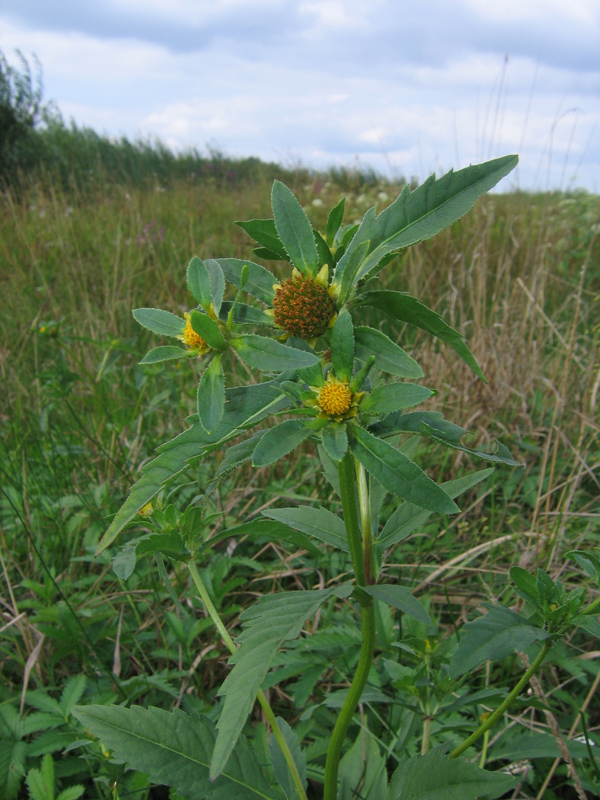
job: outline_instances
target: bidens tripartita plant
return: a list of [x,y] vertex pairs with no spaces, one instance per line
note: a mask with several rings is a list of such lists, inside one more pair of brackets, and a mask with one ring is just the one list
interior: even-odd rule
[[[369,738],[369,755],[358,778],[352,773],[353,750],[345,738],[373,669],[377,601],[425,624],[430,621],[427,610],[408,590],[381,571],[389,548],[408,537],[433,513],[456,514],[456,497],[490,475],[490,468],[438,486],[411,458],[419,436],[498,465],[520,466],[499,441],[490,451],[470,448],[461,441],[466,431],[437,412],[412,410],[435,391],[412,381],[424,377],[418,363],[369,320],[369,308],[437,336],[484,381],[484,377],[462,335],[416,298],[372,280],[399,250],[433,236],[468,212],[475,201],[515,167],[517,156],[508,156],[429,180],[412,192],[407,187],[380,215],[372,207],[358,225],[344,225],[344,199],[330,212],[324,232],[315,230],[292,192],[279,181],[272,188],[273,219],[237,223],[257,242],[256,258],[288,263],[287,275],[280,283],[266,267],[248,260],[191,258],[186,282],[193,301],[183,318],[161,309],[138,308],[133,317],[148,330],[176,341],[153,348],[142,360],[145,365],[174,359],[203,359],[195,412],[189,428],[161,447],[109,527],[97,550],[102,553],[140,512],[145,515],[152,532],[127,543],[115,560],[115,569],[124,579],[132,573],[137,557],[146,552],[186,563],[200,597],[231,654],[231,671],[218,692],[222,699],[216,725],[209,717],[145,707],[87,706],[76,713],[88,730],[114,751],[115,757],[188,798],[351,798],[401,800],[411,797],[499,797],[515,783],[509,774],[490,772],[458,757],[496,723],[574,617],[582,617],[583,591],[570,594],[549,579],[516,572],[513,579],[537,612],[527,618],[499,605],[468,626],[450,664],[443,660],[437,673],[428,667],[428,684],[415,679],[413,692],[427,718],[440,685],[447,694],[461,676],[487,659],[497,659],[537,641],[543,643],[539,655],[510,695],[461,745],[429,750],[429,728],[424,726],[421,754],[391,762]],[[299,739],[286,721],[276,718],[261,688],[279,651],[301,634],[306,623],[323,605],[351,604],[360,620],[360,653],[328,740],[327,753],[309,768]],[[221,540],[253,534],[315,548],[315,543],[338,550],[349,562],[343,578],[325,588],[267,594],[240,615],[241,629],[233,641],[211,599],[197,566]],[[246,461],[263,468],[283,458],[303,442],[314,442],[324,470],[341,501],[343,516],[310,505],[270,509],[263,517],[214,534],[209,495],[219,480]],[[187,467],[228,445],[206,493],[205,503],[189,508],[174,521],[151,507],[152,499]],[[269,764],[241,733],[258,698],[271,729]],[[226,376],[239,359],[266,379],[228,388]],[[386,492],[398,498],[398,507],[380,529],[378,511]],[[430,653],[430,640],[424,639],[414,652]]]

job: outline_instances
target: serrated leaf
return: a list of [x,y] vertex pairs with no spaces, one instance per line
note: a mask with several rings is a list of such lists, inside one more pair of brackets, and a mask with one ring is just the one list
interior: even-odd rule
[[220,354],[217,354],[204,372],[199,383],[197,394],[197,409],[200,422],[207,432],[213,432],[217,428],[223,417],[224,412],[225,394],[224,380]]
[[375,355],[375,366],[380,370],[399,377],[416,378],[423,377],[423,372],[420,366],[400,347],[380,331],[371,327],[355,327],[355,357],[361,361],[366,362],[371,355]]
[[187,270],[187,285],[190,292],[196,301],[208,312],[210,308],[211,299],[211,287],[210,274],[204,262],[199,257],[195,256],[189,262]]
[[382,800],[387,796],[387,780],[386,759],[382,756],[375,738],[366,727],[360,729],[357,739],[340,761],[338,777],[340,786],[338,794],[338,800]]
[[156,708],[91,705],[74,709],[74,716],[107,747],[114,751],[116,759],[147,775],[153,783],[170,786],[190,800],[229,800],[234,797],[238,800],[274,800],[275,796],[246,740],[242,737],[219,777],[213,781],[209,778],[209,765],[216,739],[214,725],[207,717],[191,716],[178,709],[171,712]]
[[54,788],[54,763],[50,754],[46,754],[42,760],[40,769],[30,769],[26,778],[26,782],[29,792],[30,800],[54,800],[55,793]]
[[158,552],[170,558],[182,561],[188,561],[190,554],[184,545],[181,535],[174,531],[166,533],[150,533],[129,542],[125,545],[113,560],[113,568],[118,577],[126,581],[133,572],[138,558],[142,555],[149,552]]
[[318,266],[318,256],[312,227],[304,211],[290,189],[281,182],[276,180],[273,185],[271,199],[275,224],[279,238],[292,262],[299,272],[306,276],[315,276]]
[[391,780],[388,800],[476,800],[483,797],[492,800],[503,795],[515,785],[515,779],[509,775],[483,770],[474,764],[458,759],[453,759],[438,751],[433,750],[424,756],[415,756],[398,767]]
[[117,513],[98,545],[96,555],[104,551],[115,539],[132,518],[169,482],[196,460],[211,453],[239,434],[241,429],[255,425],[271,413],[275,413],[287,407],[290,402],[272,382],[226,390],[226,410],[219,426],[213,433],[208,434],[197,420],[188,430],[157,448],[158,456],[141,468],[142,477],[133,487],[129,495]]
[[373,414],[385,414],[411,407],[420,403],[432,396],[433,392],[425,387],[416,384],[406,383],[394,383],[390,384],[384,384],[376,387],[360,402],[359,411]]
[[340,288],[340,301],[344,302],[352,288],[355,276],[370,248],[370,240],[376,215],[376,207],[369,208],[357,228],[347,230],[341,244],[347,244],[347,248],[337,263],[333,278],[334,283]]
[[73,706],[78,703],[84,693],[87,682],[87,678],[83,673],[69,678],[66,682],[61,694],[60,703],[60,707],[64,716],[67,717],[70,713]]
[[429,308],[416,298],[404,293],[387,290],[374,290],[365,293],[354,301],[355,305],[366,305],[383,311],[393,318],[413,325],[432,334],[448,344],[481,379],[486,380],[472,353],[459,332],[454,329],[438,314]]
[[430,624],[431,620],[427,611],[421,603],[411,593],[409,589],[398,585],[390,584],[380,584],[362,587],[361,589],[371,596],[413,617],[419,621]]
[[[413,503],[403,502],[388,519],[374,546],[379,550],[382,551],[406,538],[426,521],[432,512],[423,509]],[[494,472],[492,467],[466,476],[442,483],[441,485],[445,492],[453,499],[485,479]]]
[[227,343],[216,322],[206,314],[196,311],[192,311],[190,315],[190,322],[193,329],[210,347],[217,351],[221,351],[227,348]]
[[[269,749],[274,775],[286,796],[287,800],[299,800],[298,792],[293,781],[291,773],[279,744],[272,732],[269,742]],[[306,755],[302,750],[297,736],[284,719],[278,716],[277,720],[279,728],[285,740],[293,759],[304,787],[307,787],[307,772]]]
[[313,230],[313,235],[317,249],[318,261],[318,267],[321,268],[324,264],[331,265],[333,260],[331,252],[326,242],[322,236],[317,230]]
[[235,223],[251,236],[253,239],[263,246],[266,250],[277,254],[279,260],[288,261],[290,260],[289,256],[279,237],[274,219],[256,219],[248,221],[239,221]]
[[[233,258],[215,259],[220,266],[227,280],[237,288],[240,284],[242,269],[246,266],[248,270],[248,277],[242,290],[271,306],[275,293],[273,286],[278,282],[274,275],[268,270],[261,266],[250,261]],[[270,221],[273,225],[274,230],[274,222]]]
[[548,632],[536,626],[519,614],[500,604],[491,606],[485,602],[484,606],[490,610],[486,615],[466,624],[460,642],[450,664],[449,673],[452,677],[456,677],[474,669],[486,660],[498,661],[519,650],[525,650],[536,641],[543,641],[549,636]]
[[274,319],[253,306],[238,301],[235,304],[231,301],[224,301],[221,306],[220,318],[224,321],[226,321],[230,310],[234,305],[233,316],[233,322],[240,324],[256,326],[264,326],[272,328],[275,327]]
[[216,473],[216,477],[220,477],[226,475],[235,468],[251,458],[253,452],[258,442],[266,431],[261,430],[256,432],[249,438],[227,449],[222,461],[219,466]]
[[345,425],[334,422],[325,427],[322,431],[322,443],[323,447],[331,459],[337,463],[339,463],[346,453],[348,448],[348,439]]
[[166,310],[151,308],[139,308],[133,310],[132,314],[135,320],[144,327],[156,334],[169,336],[175,338],[182,334],[185,328],[185,320]]
[[355,456],[382,486],[398,496],[428,510],[451,514],[459,510],[451,498],[415,464],[405,455],[384,441],[376,437],[359,427],[354,427],[349,441],[350,447]]
[[390,253],[432,237],[456,221],[470,210],[477,199],[495,185],[518,164],[517,155],[509,155],[478,165],[472,165],[457,172],[451,171],[437,180],[432,176],[411,193],[406,186],[397,199],[376,218],[372,225],[370,253],[355,276],[356,281],[374,275],[383,259]]
[[142,364],[150,364],[162,362],[169,360],[178,359],[187,356],[188,351],[180,347],[174,346],[159,346],[149,351],[139,363]]
[[251,367],[267,372],[279,372],[298,369],[305,367],[312,367],[320,361],[314,353],[287,346],[275,340],[251,334],[247,334],[231,340],[231,345],[236,351],[242,360]]
[[260,467],[270,465],[289,453],[297,446],[307,439],[314,431],[314,425],[312,420],[287,420],[265,432],[255,449],[252,458],[252,462],[255,467]]
[[332,596],[347,598],[353,589],[349,584],[323,590],[292,592],[264,596],[253,606],[244,611],[240,618],[245,627],[238,639],[239,649],[228,661],[233,668],[218,693],[226,697],[218,724],[218,734],[211,763],[210,775],[213,779],[220,775],[225,766],[251,710],[262,682],[278,650],[284,642],[297,637],[308,619]]
[[354,339],[352,319],[346,308],[339,315],[332,330],[330,350],[333,367],[335,374],[340,380],[344,380],[349,382],[352,375],[354,360]]
[[208,540],[206,544],[206,548],[211,548],[216,542],[233,538],[251,536],[263,537],[271,541],[284,541],[300,548],[305,549],[313,555],[322,557],[322,552],[314,546],[307,536],[276,520],[260,517],[222,531]]
[[279,521],[299,531],[303,532],[345,552],[350,552],[344,523],[341,518],[323,508],[315,508],[304,506],[295,508],[269,509],[262,512],[265,516]]

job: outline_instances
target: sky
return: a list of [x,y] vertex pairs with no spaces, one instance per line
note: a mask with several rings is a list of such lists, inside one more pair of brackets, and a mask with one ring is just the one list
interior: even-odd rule
[[55,102],[64,118],[113,136],[157,137],[176,150],[215,148],[232,157],[252,155],[287,166],[373,168],[389,179],[427,177],[514,152],[520,156],[519,169],[502,181],[501,188],[534,190],[583,188],[600,194],[600,0],[355,0],[0,0],[0,51],[17,67],[17,48],[30,60],[35,53],[43,66],[44,98]]

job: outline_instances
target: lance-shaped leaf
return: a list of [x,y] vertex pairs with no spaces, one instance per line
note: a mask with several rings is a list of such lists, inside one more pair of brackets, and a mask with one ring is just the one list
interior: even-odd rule
[[238,638],[239,650],[228,660],[233,669],[218,692],[226,697],[218,724],[218,735],[211,764],[210,774],[213,779],[220,775],[237,741],[254,703],[259,689],[279,649],[284,642],[295,638],[300,634],[305,623],[329,597],[347,598],[352,590],[352,585],[347,584],[323,590],[292,592],[263,596],[255,605],[244,611],[240,618],[245,628]]
[[[293,781],[291,773],[284,756],[275,736],[272,733],[269,742],[269,751],[274,774],[278,782],[284,791],[287,800],[299,800],[297,789]],[[283,718],[277,717],[277,723],[291,754],[301,780],[306,789],[307,783],[307,770],[306,753],[303,752],[297,735]]]
[[190,554],[184,545],[181,535],[174,531],[166,533],[151,533],[129,542],[123,547],[113,561],[113,568],[118,577],[126,581],[133,572],[138,557],[149,552],[158,552],[168,557],[176,560],[185,561],[189,559]]
[[224,301],[221,306],[220,319],[226,321],[231,308],[233,307],[233,322],[240,324],[256,326],[264,326],[272,328],[276,326],[273,317],[266,314],[257,308],[248,304],[240,302],[233,303],[232,301]]
[[456,221],[470,210],[477,199],[495,185],[517,165],[519,157],[512,155],[495,159],[480,165],[470,166],[457,172],[451,171],[437,180],[432,176],[411,193],[406,186],[395,201],[377,217],[373,224],[370,237],[371,245],[368,257],[364,260],[355,276],[355,280],[372,276],[385,256],[392,252],[432,237]]
[[344,380],[349,382],[352,375],[354,360],[354,351],[355,347],[352,318],[345,308],[339,315],[335,322],[332,332],[330,349],[333,367],[335,374],[340,380]]
[[216,733],[212,720],[203,716],[191,716],[178,709],[171,712],[157,708],[90,705],[75,707],[73,714],[87,730],[113,751],[117,761],[126,763],[132,768],[148,775],[153,783],[170,786],[189,800],[224,800],[229,797],[238,800],[274,800],[277,796],[271,788],[248,742],[242,736],[222,774],[213,782],[209,777],[209,765],[215,745]]
[[325,240],[319,232],[313,229],[313,234],[317,248],[318,262],[318,267],[320,268],[326,264],[331,265],[333,261],[332,254]]
[[292,451],[297,446],[307,439],[315,430],[313,420],[297,419],[293,420],[287,420],[266,431],[256,446],[252,458],[253,465],[257,467],[266,466],[275,462]]
[[269,509],[262,512],[265,516],[288,525],[293,528],[345,552],[350,552],[344,523],[341,518],[323,508],[315,508],[302,506],[295,508]]
[[474,669],[486,660],[498,661],[517,651],[527,649],[533,642],[547,639],[549,633],[510,609],[500,604],[492,606],[484,602],[483,604],[489,610],[486,615],[464,625],[464,634],[450,664],[449,672],[452,677],[456,677]]
[[273,212],[275,223],[279,237],[294,266],[305,276],[314,276],[318,268],[318,255],[312,227],[302,208],[290,189],[281,182],[276,180],[273,186],[271,198]]
[[106,549],[133,518],[162,488],[200,457],[211,453],[239,434],[241,428],[249,427],[256,424],[267,416],[286,408],[290,402],[272,382],[226,390],[227,409],[217,430],[208,434],[199,421],[195,421],[190,428],[172,440],[161,445],[157,450],[158,456],[142,467],[142,477],[133,487],[129,495],[117,513],[98,545],[96,556]]
[[418,404],[432,396],[433,392],[425,387],[416,384],[406,383],[394,383],[381,385],[374,388],[360,403],[360,411],[372,414],[384,414],[407,408]]
[[380,584],[369,586],[361,587],[367,594],[409,615],[422,622],[429,624],[431,620],[427,611],[417,598],[412,595],[408,588],[391,584]]
[[380,370],[399,377],[418,378],[423,377],[423,372],[420,366],[400,347],[379,330],[363,326],[355,328],[355,356],[361,361],[366,362],[371,355],[375,356],[375,366]]
[[265,303],[271,306],[275,293],[273,286],[278,282],[270,271],[259,265],[249,261],[233,258],[215,259],[221,267],[226,279],[233,285],[239,288],[241,277],[242,269],[246,266],[248,270],[248,276],[243,288],[246,292]]
[[336,422],[332,422],[321,431],[323,448],[332,460],[337,463],[342,460],[348,449],[348,439],[345,424],[341,424]]
[[323,554],[321,550],[313,544],[308,536],[279,521],[262,517],[258,517],[240,525],[225,529],[206,541],[201,548],[201,552],[212,548],[217,542],[234,538],[251,537],[258,537],[273,541],[284,541],[296,547],[304,549],[315,556],[321,557]]
[[374,290],[365,293],[354,301],[354,305],[366,305],[380,310],[397,320],[411,324],[426,331],[439,338],[450,346],[481,379],[486,380],[471,351],[465,343],[461,334],[450,326],[442,317],[415,298],[407,294],[399,292],[386,290]]
[[197,392],[197,409],[200,422],[207,432],[212,432],[217,428],[224,414],[225,392],[223,372],[221,362],[221,355],[217,354],[202,375]]
[[392,776],[387,800],[478,800],[499,798],[515,786],[515,778],[507,774],[487,771],[473,764],[434,750],[423,756],[415,756],[401,764]]
[[218,260],[212,259],[206,260],[206,267],[210,274],[211,288],[211,298],[215,315],[219,315],[221,305],[223,298],[225,287],[225,278]]
[[350,438],[350,447],[355,456],[382,486],[398,496],[428,510],[449,514],[456,513],[459,509],[451,498],[415,464],[407,456],[384,441],[375,437],[360,427],[354,426]]
[[[432,512],[424,509],[412,503],[404,502],[396,509],[388,519],[382,531],[375,544],[376,549],[382,551],[406,538],[426,521]],[[442,483],[441,486],[448,495],[453,499],[479,483],[493,473],[493,468],[489,468],[462,477]]]
[[169,336],[175,338],[182,334],[185,328],[185,320],[165,310],[152,308],[139,308],[132,311],[134,319],[144,327],[156,334]]
[[[340,302],[344,301],[352,286],[354,277],[370,248],[370,241],[376,214],[376,207],[371,207],[365,214],[360,224],[353,234],[351,228],[344,237],[344,243],[347,243],[347,248],[337,263],[334,274],[333,281],[340,289]],[[346,240],[352,235],[351,242]]]
[[286,261],[290,260],[289,256],[279,237],[274,219],[256,219],[248,221],[239,221],[235,223],[245,231],[266,250],[277,255],[280,260]]
[[335,243],[335,239],[342,224],[346,199],[344,196],[342,199],[330,212],[326,223],[325,234],[326,241],[329,247],[333,247]]
[[173,346],[160,346],[149,351],[139,363],[142,364],[150,364],[164,362],[164,361],[178,359],[187,356],[188,352],[181,347]]
[[267,372],[279,372],[313,366],[319,363],[319,358],[314,353],[289,347],[275,340],[251,334],[247,334],[231,340],[230,344],[236,351],[242,360],[251,367]]
[[197,311],[191,311],[190,320],[193,329],[210,347],[217,351],[221,351],[227,349],[227,343],[216,322],[206,314],[201,313]]
[[190,292],[196,301],[208,312],[212,301],[210,274],[204,262],[199,257],[195,256],[189,262],[187,270],[187,285]]

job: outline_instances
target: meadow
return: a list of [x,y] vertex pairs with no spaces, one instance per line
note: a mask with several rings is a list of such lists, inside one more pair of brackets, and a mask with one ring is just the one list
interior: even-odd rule
[[[251,239],[232,221],[271,217],[269,197],[274,176],[295,191],[312,222],[323,230],[328,209],[347,196],[345,222],[360,218],[370,206],[386,207],[402,188],[371,174],[274,169],[253,160],[242,165],[215,156],[203,169],[149,170],[144,180],[99,167],[86,173],[70,165],[73,181],[53,172],[30,174],[6,188],[0,198],[0,562],[0,795],[8,800],[75,797],[104,798],[177,798],[173,791],[151,788],[143,773],[125,769],[70,714],[74,704],[126,702],[214,714],[215,693],[227,670],[228,652],[213,629],[187,573],[177,561],[141,557],[127,581],[112,569],[115,547],[94,558],[97,543],[158,444],[181,433],[194,410],[197,377],[189,363],[138,364],[154,339],[133,322],[133,307],[159,307],[180,314],[192,305],[184,281],[190,256],[253,258]],[[385,567],[426,604],[434,622],[429,626],[379,608],[377,647],[382,665],[398,660],[398,644],[419,634],[431,641],[431,670],[443,669],[446,644],[485,601],[521,605],[510,584],[509,567],[542,568],[571,589],[589,581],[567,552],[600,547],[600,198],[583,192],[534,194],[524,192],[484,196],[470,213],[434,239],[406,249],[386,269],[382,285],[418,296],[463,334],[488,379],[485,385],[443,343],[383,318],[370,318],[420,362],[428,385],[439,391],[428,405],[468,428],[479,445],[491,434],[509,447],[523,468],[500,467],[464,497],[458,516],[432,516],[408,539],[397,544]],[[518,763],[513,798],[573,798],[600,793],[600,772],[593,748],[600,746],[599,647],[592,633],[579,629],[553,649],[532,691],[511,708],[509,721],[486,738],[483,762],[492,769]],[[264,688],[278,714],[297,719],[308,759],[309,787],[322,776],[328,726],[358,646],[351,608],[334,620],[332,603],[320,611],[305,637],[278,658],[278,680]],[[311,581],[316,566],[323,587],[340,571],[340,554],[325,548],[313,553],[289,543],[226,538],[199,569],[213,602],[234,634],[240,612],[256,597]],[[216,533],[284,502],[339,507],[310,443],[274,466],[252,471],[246,464],[224,477],[210,498]],[[360,705],[390,762],[420,751],[424,732],[416,691],[402,691],[394,666],[381,666]],[[464,715],[483,714],[522,671],[524,661],[517,655],[470,673],[465,679],[479,695],[481,708],[446,705],[426,728],[432,744],[461,726]],[[219,463],[212,458],[195,465],[162,493],[156,504],[165,524],[178,527],[183,510],[203,492]],[[477,465],[464,453],[421,443],[416,456],[438,482],[458,478]],[[258,748],[267,752],[266,721],[258,710],[246,729]],[[394,498],[387,494],[380,509],[383,521],[394,511]],[[141,516],[118,542],[145,528]],[[249,377],[240,364],[239,383]],[[570,765],[559,754],[569,749]]]

